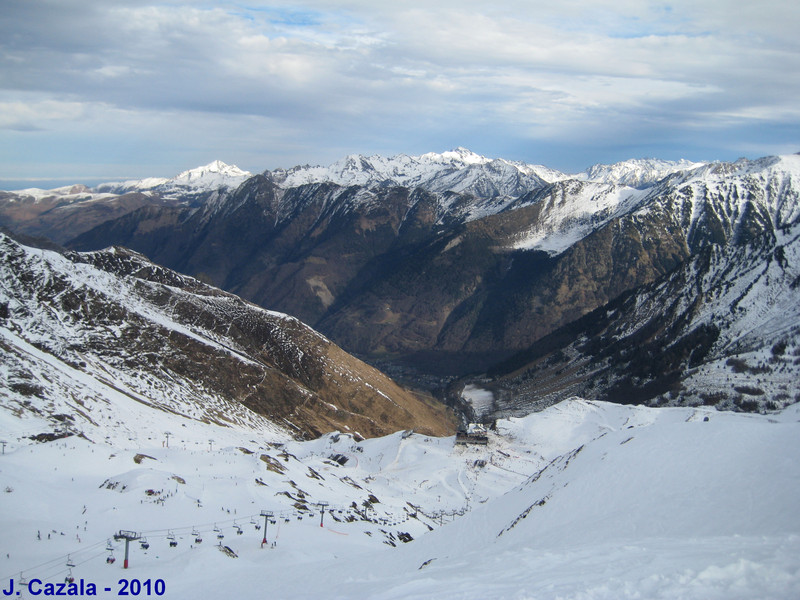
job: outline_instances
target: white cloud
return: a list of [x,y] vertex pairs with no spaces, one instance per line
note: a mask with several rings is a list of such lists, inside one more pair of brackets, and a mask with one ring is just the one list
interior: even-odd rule
[[[169,131],[175,145],[183,135],[202,143],[198,130],[215,140],[228,139],[224,131],[211,132],[209,124],[241,131],[240,144],[255,148],[264,135],[251,127],[257,121],[286,136],[269,143],[306,149],[308,161],[339,147],[368,152],[389,147],[396,151],[444,150],[449,143],[485,139],[487,146],[503,148],[503,135],[510,145],[586,137],[583,145],[601,148],[608,129],[637,133],[645,123],[651,136],[676,136],[676,128],[686,126],[684,139],[691,141],[699,123],[710,131],[743,125],[800,128],[791,100],[800,94],[800,47],[794,30],[800,14],[793,4],[769,0],[759,3],[708,1],[657,3],[627,0],[502,1],[490,4],[467,1],[380,3],[357,0],[307,0],[304,4],[170,1],[149,4],[122,0],[101,2],[11,0],[0,28],[0,90],[8,106],[0,118],[0,128],[20,130],[37,128],[76,130],[69,122],[87,119],[86,106],[92,106],[92,126],[121,132],[121,122],[144,122],[161,114],[187,129]],[[131,119],[112,120],[113,109],[131,114]],[[730,145],[734,132],[715,143]],[[237,140],[229,139],[227,152],[235,152]]]
[[44,129],[54,122],[63,121],[75,121],[84,119],[87,112],[86,104],[79,102],[67,102],[47,99],[45,100],[23,101],[0,101],[0,129],[8,129],[22,131],[36,131]]

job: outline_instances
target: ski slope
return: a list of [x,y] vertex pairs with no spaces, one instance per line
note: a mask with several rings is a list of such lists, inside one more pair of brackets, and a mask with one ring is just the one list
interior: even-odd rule
[[[775,415],[727,413],[707,409],[630,407],[573,398],[528,417],[500,420],[486,447],[454,445],[454,438],[435,438],[404,432],[360,442],[337,432],[307,443],[193,423],[173,430],[168,444],[157,424],[150,438],[110,436],[114,444],[93,443],[75,436],[42,444],[3,435],[7,444],[0,466],[1,588],[14,584],[24,598],[31,594],[18,581],[62,582],[70,570],[76,582],[95,583],[100,597],[118,595],[120,579],[163,580],[166,598],[546,598],[559,599],[638,598],[800,598],[800,518],[795,507],[800,493],[800,467],[795,459],[800,445],[800,411],[796,404]],[[122,543],[109,538],[122,529],[145,535],[150,548],[132,542],[129,570],[122,570]],[[269,511],[265,546],[263,511]],[[3,427],[14,417],[4,414]],[[219,550],[228,546],[236,557]]]

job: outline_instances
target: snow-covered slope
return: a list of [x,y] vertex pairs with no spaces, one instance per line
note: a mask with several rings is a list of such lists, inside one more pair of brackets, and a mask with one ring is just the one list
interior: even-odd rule
[[[800,214],[800,155],[785,155],[750,161],[743,159],[734,163],[699,164],[669,163],[660,170],[661,161],[644,161],[647,165],[656,162],[656,166],[648,171],[640,170],[642,160],[612,165],[607,171],[596,167],[589,169],[586,182],[578,179],[557,182],[522,197],[504,207],[506,211],[526,206],[537,206],[537,217],[510,240],[512,248],[544,250],[551,254],[559,254],[579,240],[600,229],[616,218],[626,215],[642,215],[660,212],[682,230],[690,245],[709,232],[717,237],[705,241],[738,241],[753,225],[747,221],[759,220],[768,228],[782,228],[797,222]],[[634,185],[630,178],[649,181],[646,187]],[[678,170],[679,166],[689,166],[688,170]]]
[[614,219],[623,216],[636,208],[646,195],[646,191],[630,187],[606,183],[585,182],[578,180],[565,180],[551,185],[521,199],[510,205],[506,210],[527,206],[535,206],[538,211],[537,217],[515,234],[509,244],[513,249],[540,250],[552,255],[557,255],[588,235],[604,226]]
[[444,408],[430,407],[374,369],[352,357],[296,319],[251,305],[232,295],[150,263],[143,257],[122,249],[83,254],[62,254],[23,246],[0,233],[0,343],[3,353],[0,405],[21,417],[20,428],[41,427],[40,433],[66,430],[95,439],[107,420],[139,423],[142,405],[168,413],[175,429],[195,420],[255,431],[280,431],[309,437],[337,427],[372,435],[413,427],[434,432],[448,431]]
[[[71,575],[77,584],[96,585],[98,596],[119,594],[122,579],[159,587],[165,597],[334,599],[615,599],[653,598],[782,600],[800,595],[800,523],[795,506],[800,490],[800,467],[794,457],[800,448],[800,414],[795,406],[770,416],[723,413],[705,409],[624,407],[574,398],[523,419],[500,420],[485,446],[454,446],[454,440],[401,433],[357,443],[350,435],[334,434],[309,442],[282,442],[246,432],[221,440],[212,426],[197,424],[173,433],[167,449],[162,432],[132,440],[110,435],[118,444],[93,443],[74,437],[39,445],[11,437],[0,460],[0,523],[5,534],[0,538],[2,589],[37,593]],[[131,543],[129,570],[122,570],[123,543],[112,538],[122,529],[146,538]]]

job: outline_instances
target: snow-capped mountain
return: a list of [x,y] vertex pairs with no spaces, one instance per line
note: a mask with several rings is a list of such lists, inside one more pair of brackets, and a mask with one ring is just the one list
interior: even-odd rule
[[632,159],[608,165],[602,164],[593,165],[578,175],[578,178],[598,183],[606,183],[638,188],[645,188],[674,173],[693,170],[701,167],[708,163],[694,162],[683,159],[678,161],[669,161],[650,158],[652,159]]
[[481,403],[489,412],[521,410],[525,414],[534,404],[564,397],[560,394],[579,394],[661,404],[702,403],[728,409],[774,409],[800,400],[800,373],[795,357],[800,355],[800,156],[793,155],[705,167],[669,178],[649,190],[629,214],[616,222],[618,227],[653,231],[646,223],[660,223],[659,232],[676,231],[689,253],[683,262],[649,284],[633,290],[546,337],[499,369],[493,401]]
[[483,199],[499,196],[518,196],[525,192],[539,187],[547,181],[544,177],[560,178],[564,175],[546,168],[503,159],[490,159],[463,148],[441,153],[429,153],[418,156],[398,155],[391,157],[350,155],[327,167],[315,166],[300,166],[289,169],[279,169],[268,173],[279,186],[287,188],[306,184],[327,182],[345,186],[355,185],[368,187],[385,186],[419,187],[437,193],[452,192],[470,194]]
[[[469,221],[504,211],[522,196],[548,189],[548,184],[575,179],[586,182],[637,188],[647,187],[668,175],[701,164],[684,161],[633,160],[613,165],[597,165],[582,173],[570,175],[543,166],[502,159],[486,158],[462,147],[451,151],[411,156],[401,154],[394,157],[350,155],[327,167],[301,166],[264,173],[284,190],[308,184],[332,183],[344,187],[354,186],[369,189],[399,186],[422,189],[440,195],[439,219]],[[172,178],[156,178],[104,183],[92,189],[79,184],[50,190],[30,189],[0,193],[0,224],[22,234],[46,237],[62,244],[99,225],[120,218],[140,208],[185,206],[208,213],[229,210],[228,197],[253,174],[217,160],[207,165],[185,171]]]
[[147,192],[174,199],[180,197],[184,199],[188,196],[194,197],[223,190],[234,189],[251,176],[251,173],[243,170],[234,165],[228,165],[218,159],[206,165],[187,170],[172,178],[147,178],[139,180],[131,180],[123,182],[111,182],[101,184],[94,189],[99,192],[107,192],[119,194],[135,191]]
[[279,430],[309,437],[335,428],[367,436],[413,427],[441,433],[448,421],[443,410],[430,407],[374,369],[363,364],[296,319],[256,307],[236,297],[153,264],[141,256],[122,249],[83,254],[64,254],[22,246],[0,233],[0,344],[3,348],[3,378],[0,396],[3,407],[24,419],[47,419],[53,427],[64,427],[94,439],[101,420],[124,421],[140,414],[142,405],[170,414],[176,428],[196,420],[247,429]]
[[545,184],[570,179],[613,184],[637,188],[647,187],[671,174],[700,167],[705,164],[686,160],[670,161],[655,159],[633,159],[609,165],[597,164],[578,174],[568,174],[543,166],[499,158],[495,159],[479,155],[465,148],[457,148],[451,151],[413,156],[402,154],[391,157],[350,155],[328,166],[297,166],[290,169],[278,169],[267,173],[282,187],[293,187],[306,184],[327,182],[345,186],[355,185],[371,187],[377,185],[394,185],[423,188],[437,193],[452,192],[470,194],[483,199],[504,196],[516,197],[541,187]]
[[124,182],[106,183],[92,189],[80,184],[48,190],[34,188],[12,192],[0,192],[0,225],[19,234],[44,237],[62,244],[101,224],[124,216],[139,209],[150,207],[199,206],[206,202],[217,202],[251,176],[248,172],[215,160],[208,165],[185,171],[174,178],[148,178]]
[[[743,160],[733,163],[696,164],[687,171],[661,171],[656,183],[641,188],[604,181],[604,176],[594,181],[570,180],[559,182],[518,199],[504,209],[511,210],[525,206],[536,206],[539,214],[529,229],[521,231],[511,242],[515,248],[536,249],[558,254],[576,242],[624,214],[642,215],[663,212],[676,225],[682,228],[685,237],[691,244],[697,234],[704,240],[710,226],[718,235],[715,239],[721,242],[742,234],[750,225],[748,220],[756,218],[754,210],[766,220],[761,224],[768,228],[780,228],[797,221],[800,211],[800,155],[787,155],[753,161]],[[615,179],[626,179],[624,170],[615,171]]]

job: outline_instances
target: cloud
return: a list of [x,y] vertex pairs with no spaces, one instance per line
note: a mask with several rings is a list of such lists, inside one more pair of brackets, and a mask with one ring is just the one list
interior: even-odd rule
[[40,131],[46,129],[49,123],[60,121],[75,121],[83,119],[86,113],[86,106],[79,102],[65,102],[47,99],[22,102],[17,100],[13,101],[0,101],[0,129],[7,129],[19,131]]
[[[791,101],[800,94],[800,54],[794,24],[800,21],[800,10],[791,3],[720,1],[654,3],[629,0],[500,1],[492,4],[464,1],[381,3],[361,1],[247,2],[8,0],[0,30],[0,98],[7,104],[0,125],[7,131],[58,131],[63,135],[106,130],[138,139],[147,132],[151,144],[169,147],[180,157],[187,139],[211,150],[214,143],[224,161],[244,146],[255,163],[260,145],[264,163],[244,165],[254,171],[302,154],[301,162],[332,160],[339,151],[423,152],[463,144],[485,152],[578,146],[601,152],[613,132],[615,147],[647,148],[643,135],[650,136],[651,156],[662,139],[681,139],[687,150],[717,148],[718,159],[740,147],[768,147],[768,139],[754,139],[797,124],[798,114]],[[147,123],[173,123],[164,130]],[[33,154],[17,160],[37,161]],[[540,156],[514,156],[533,161]],[[193,165],[175,164],[176,171]],[[132,149],[131,164],[139,160]]]

